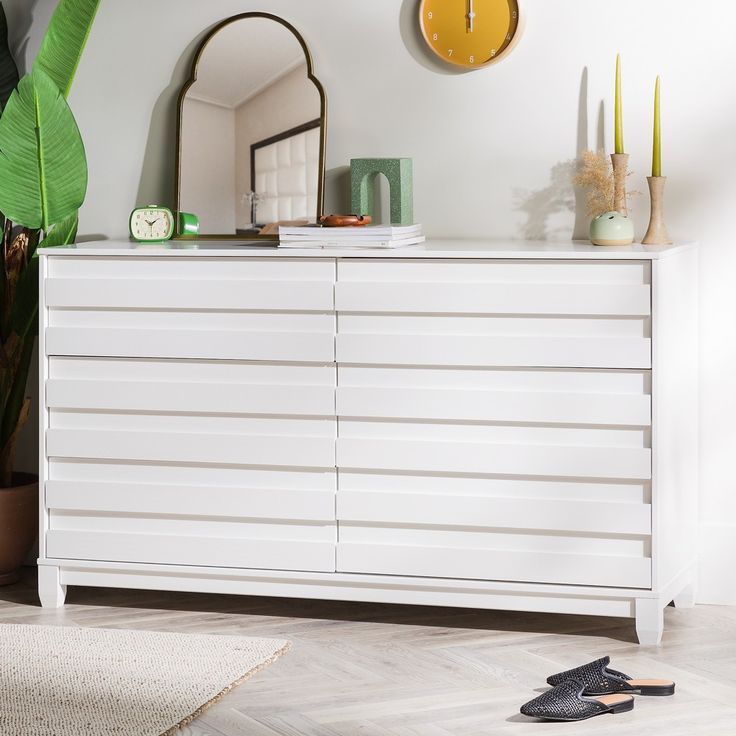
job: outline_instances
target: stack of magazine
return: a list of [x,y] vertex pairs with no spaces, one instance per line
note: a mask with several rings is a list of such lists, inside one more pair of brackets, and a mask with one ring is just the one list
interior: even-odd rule
[[395,248],[419,244],[425,241],[421,225],[396,226],[390,225],[373,225],[354,227],[324,227],[317,225],[292,227],[286,226],[279,227],[279,246],[294,248]]

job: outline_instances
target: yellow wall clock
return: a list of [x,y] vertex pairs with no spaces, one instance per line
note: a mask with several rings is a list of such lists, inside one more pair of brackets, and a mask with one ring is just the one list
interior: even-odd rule
[[422,0],[420,4],[420,25],[425,40],[435,55],[450,64],[469,69],[484,67],[500,59],[513,48],[521,32],[519,4],[518,0]]

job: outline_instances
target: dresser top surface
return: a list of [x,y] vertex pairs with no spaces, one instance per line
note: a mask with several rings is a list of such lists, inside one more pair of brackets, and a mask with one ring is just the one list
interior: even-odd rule
[[125,256],[182,257],[264,257],[306,258],[456,259],[587,259],[614,260],[656,260],[693,247],[696,243],[680,243],[663,246],[646,246],[638,244],[627,246],[595,246],[583,241],[554,242],[550,241],[432,239],[423,244],[392,249],[314,247],[306,248],[280,247],[252,241],[176,240],[159,244],[142,244],[127,240],[114,240],[87,242],[52,248],[39,248],[42,255],[69,256],[98,256],[121,257]]

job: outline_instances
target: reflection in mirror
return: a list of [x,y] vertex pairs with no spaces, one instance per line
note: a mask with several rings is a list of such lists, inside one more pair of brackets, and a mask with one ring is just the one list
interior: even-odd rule
[[197,214],[202,235],[242,237],[277,234],[278,224],[315,222],[321,213],[324,181],[325,100],[321,84],[311,76],[311,61],[303,41],[292,27],[267,14],[250,13],[225,21],[204,43],[195,62],[192,79],[183,90],[180,103],[177,210]]

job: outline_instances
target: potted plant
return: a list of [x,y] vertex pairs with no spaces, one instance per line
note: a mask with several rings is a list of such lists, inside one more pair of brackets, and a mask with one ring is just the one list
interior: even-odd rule
[[0,2],[0,223],[2,238],[0,250],[0,585],[13,583],[35,540],[38,526],[38,478],[14,472],[17,439],[31,412],[31,400],[25,393],[38,326],[38,265],[37,248],[69,244],[76,238],[78,211],[86,196],[87,166],[83,143],[75,120],[66,100],[101,0],[59,0],[32,71],[20,79],[8,46],[6,17]]

